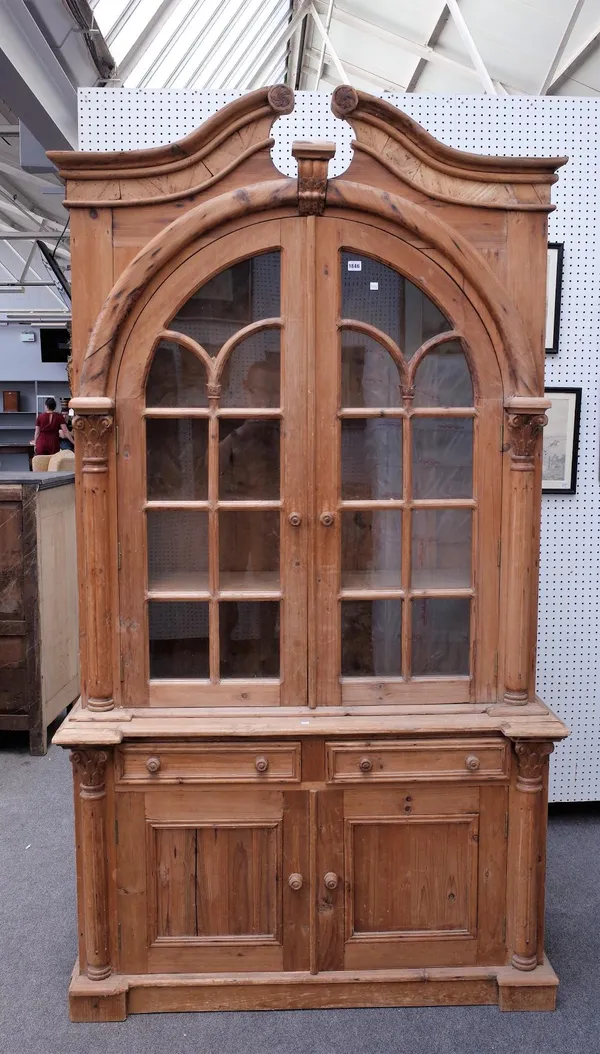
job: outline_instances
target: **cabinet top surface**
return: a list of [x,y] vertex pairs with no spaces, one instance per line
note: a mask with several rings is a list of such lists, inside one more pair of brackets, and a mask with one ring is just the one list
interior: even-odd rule
[[75,477],[73,472],[55,472],[51,473],[43,472],[0,472],[0,488],[4,485],[27,485],[31,486],[35,485],[37,488],[44,489],[72,484]]

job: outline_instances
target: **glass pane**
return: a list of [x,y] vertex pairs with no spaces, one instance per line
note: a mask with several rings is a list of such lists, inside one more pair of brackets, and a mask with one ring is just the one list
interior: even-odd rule
[[341,253],[342,266],[342,317],[370,323],[391,337],[399,346],[408,360],[426,340],[453,327],[435,304],[416,286],[390,267],[375,259],[349,251]]
[[412,676],[431,675],[469,675],[470,613],[470,600],[466,598],[429,598],[412,600]]
[[208,421],[204,419],[183,419],[146,419],[147,470],[147,492],[149,500],[207,500]]
[[206,391],[206,373],[203,363],[190,351],[174,343],[163,341],[158,346],[155,351],[146,386],[146,406],[151,407],[206,407],[208,403]]
[[412,556],[411,583],[413,589],[468,588],[471,584],[471,557],[472,513],[470,509],[414,509],[412,515]]
[[279,603],[272,601],[250,602],[226,602],[219,603],[220,651],[220,678],[279,677]]
[[401,405],[400,379],[398,369],[389,352],[373,339],[358,332],[346,329],[342,333],[342,407],[397,407]]
[[468,498],[472,496],[473,454],[473,418],[447,418],[413,418],[413,498],[420,499]]
[[243,260],[217,274],[193,294],[171,321],[168,328],[190,336],[204,347],[209,354],[216,355],[227,339],[250,322],[280,316],[280,251],[274,251]]
[[233,591],[279,589],[280,514],[278,510],[228,511],[222,510],[219,515],[220,589]]
[[165,602],[149,601],[149,629],[150,679],[171,678],[209,678],[209,611],[207,602]]
[[342,451],[342,499],[348,500],[397,499],[402,498],[402,419],[347,419],[342,421],[341,439]]
[[457,407],[473,405],[473,388],[471,376],[465,355],[460,342],[452,341],[438,346],[426,355],[417,368],[415,378],[415,392],[413,404],[416,407]]
[[234,348],[226,361],[221,381],[222,387],[220,404],[224,407],[259,407],[263,408],[278,407],[280,400],[280,352],[281,334],[279,329],[267,329],[251,335]]
[[382,510],[348,510],[342,512],[342,589],[395,589],[401,586],[401,559],[402,511]]
[[279,499],[280,490],[280,460],[279,441],[280,425],[279,420],[221,419],[219,423],[220,432],[219,496],[221,500]]
[[342,675],[350,677],[377,676],[401,676],[401,636],[402,602],[398,600],[367,600],[363,601],[341,601]]
[[164,591],[208,590],[208,513],[200,510],[162,510],[147,510],[148,586],[149,590]]

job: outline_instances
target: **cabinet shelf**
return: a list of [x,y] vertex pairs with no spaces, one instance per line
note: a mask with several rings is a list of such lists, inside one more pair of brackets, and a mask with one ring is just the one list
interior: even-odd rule
[[[211,596],[207,571],[180,571],[167,573],[150,574],[147,595],[149,599],[191,599],[208,600]],[[281,595],[279,576],[278,572],[244,572],[240,571],[228,572],[222,571],[219,576],[218,593],[222,599],[231,599],[238,597],[253,599],[278,599]]]

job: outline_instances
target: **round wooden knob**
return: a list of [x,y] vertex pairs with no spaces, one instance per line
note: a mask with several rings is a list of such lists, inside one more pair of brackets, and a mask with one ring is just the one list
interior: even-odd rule
[[159,770],[161,766],[161,763],[159,758],[155,756],[152,756],[147,759],[146,763],[146,767],[150,774],[156,774]]
[[289,522],[291,526],[295,527],[299,527],[302,522],[302,518],[300,514],[294,512],[290,514],[289,518]]
[[480,760],[476,755],[470,755],[466,757],[465,764],[467,768],[471,771],[477,771],[480,767]]
[[332,514],[328,512],[323,512],[320,516],[320,521],[323,526],[328,527],[332,525],[334,521],[334,518]]
[[262,756],[258,756],[255,761],[255,767],[258,773],[264,773],[268,771],[269,765],[269,761],[266,757]]
[[372,761],[369,757],[365,756],[360,758],[358,765],[361,772],[366,773],[371,772],[373,767]]
[[339,880],[337,875],[333,872],[327,872],[324,877],[324,882],[326,889],[333,891],[333,890],[337,889]]
[[298,891],[302,888],[303,884],[303,876],[298,873],[291,873],[288,879],[288,883],[290,887],[293,891]]

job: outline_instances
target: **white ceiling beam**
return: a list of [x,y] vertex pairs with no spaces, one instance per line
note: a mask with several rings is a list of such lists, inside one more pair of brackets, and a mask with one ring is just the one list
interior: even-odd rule
[[498,94],[493,81],[485,65],[461,11],[457,0],[446,0],[447,6],[449,10],[458,31],[482,83],[486,93],[491,94]]
[[0,43],[0,80],[4,100],[45,149],[66,149],[77,146],[77,100],[76,91],[49,44],[22,0],[2,0]]
[[[405,93],[407,89],[405,85],[375,73],[371,70],[363,68],[344,60],[344,66],[347,73],[376,86],[382,90],[392,92]],[[308,59],[307,68],[311,73],[318,68],[318,53],[310,47],[307,51]],[[324,77],[335,83],[336,77],[334,68],[325,63],[321,72],[321,81]]]
[[117,67],[118,79],[123,83],[128,79],[143,55],[153,43],[173,13],[179,5],[180,0],[162,0],[162,2],[147,23]]
[[567,45],[579,16],[585,0],[576,0],[575,4],[572,10],[566,26],[545,78],[541,86],[538,94],[543,95],[547,93],[548,87],[551,83]]
[[130,18],[135,12],[142,2],[142,0],[128,0],[123,9],[105,35],[106,42],[109,47],[113,44],[116,38],[125,27]]
[[[325,63],[326,49],[327,51],[325,39],[323,40],[321,46],[318,64],[315,79],[315,90],[318,91]],[[329,34],[332,20],[334,5],[334,0],[328,0],[328,4],[325,25],[325,29],[328,35]]]
[[390,44],[435,64],[443,65],[456,71],[474,78],[478,77],[477,71],[472,67],[436,51],[433,47],[420,44],[407,38],[376,23],[359,17],[336,3],[334,15],[334,22],[340,22],[370,36],[376,36]]
[[581,65],[590,54],[597,49],[600,43],[600,26],[599,24],[589,37],[588,36],[584,42],[569,58],[566,62],[554,75],[552,79],[546,88],[546,94],[551,94],[576,72],[577,68]]
[[313,3],[311,3],[310,10],[310,14],[328,52],[340,78],[342,84],[350,83],[346,72],[332,44],[327,31]]
[[304,18],[309,12],[311,5],[311,0],[303,0],[290,21],[273,35],[265,44],[265,58],[253,76],[248,90],[264,86],[263,78],[265,74],[272,67],[274,59],[277,53],[290,39]]

